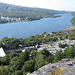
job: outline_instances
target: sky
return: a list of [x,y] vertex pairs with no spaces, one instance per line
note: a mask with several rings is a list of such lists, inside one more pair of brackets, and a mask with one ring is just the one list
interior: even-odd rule
[[0,2],[5,3],[17,5],[29,7],[35,7],[44,8],[51,9],[60,10],[71,11],[75,11],[75,0],[0,0]]

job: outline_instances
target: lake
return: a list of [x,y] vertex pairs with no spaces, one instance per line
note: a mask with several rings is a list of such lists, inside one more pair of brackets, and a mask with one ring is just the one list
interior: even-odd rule
[[63,17],[51,18],[45,18],[38,20],[30,21],[26,22],[28,21],[23,22],[9,23],[4,24],[0,24],[0,39],[4,38],[2,37],[7,37],[12,38],[10,37],[21,38],[26,38],[32,35],[42,34],[44,32],[50,33],[54,31],[54,32],[58,31],[63,30],[71,26],[73,26],[70,21],[73,17],[70,13],[66,13],[68,14],[58,14],[62,16]]

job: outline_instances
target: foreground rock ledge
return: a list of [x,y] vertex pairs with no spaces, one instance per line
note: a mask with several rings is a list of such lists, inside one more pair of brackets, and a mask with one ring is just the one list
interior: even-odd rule
[[52,64],[51,63],[42,67],[36,71],[32,72],[34,73],[29,73],[26,75],[75,75],[75,59],[62,59],[62,60],[56,63]]

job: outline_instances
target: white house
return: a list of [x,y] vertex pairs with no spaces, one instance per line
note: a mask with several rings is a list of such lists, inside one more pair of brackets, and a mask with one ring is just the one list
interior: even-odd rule
[[0,57],[4,57],[6,55],[3,49],[4,48],[0,48]]

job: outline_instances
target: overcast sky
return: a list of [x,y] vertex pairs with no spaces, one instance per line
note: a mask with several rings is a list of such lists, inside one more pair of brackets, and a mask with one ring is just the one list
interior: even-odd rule
[[75,0],[0,0],[0,2],[11,4],[23,6],[32,7],[36,7],[45,8],[59,10],[64,10],[71,11],[75,11]]

